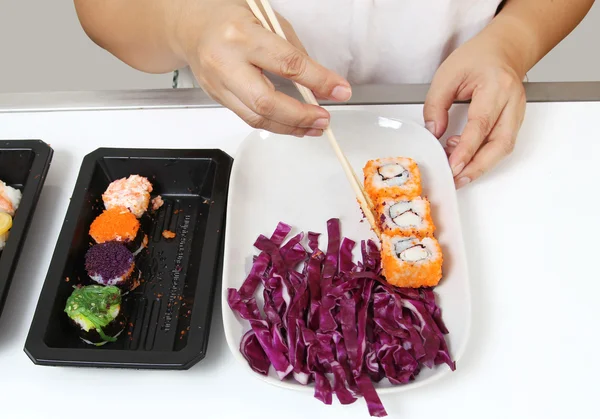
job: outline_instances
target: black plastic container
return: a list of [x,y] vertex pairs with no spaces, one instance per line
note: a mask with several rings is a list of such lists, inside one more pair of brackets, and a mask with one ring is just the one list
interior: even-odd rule
[[8,292],[34,212],[49,169],[53,154],[53,150],[44,142],[37,140],[11,140],[9,141],[0,141],[0,180],[4,181],[7,185],[19,189],[22,193],[22,198],[13,220],[13,225],[4,249],[0,251],[0,316],[3,310]]
[[[98,149],[84,159],[67,214],[40,297],[25,346],[26,353],[37,365],[53,365],[155,369],[187,369],[204,358],[207,346],[216,284],[221,278],[222,253],[227,193],[232,162],[231,157],[219,150]],[[84,257],[92,242],[88,227],[104,208],[101,196],[111,181],[137,173],[146,177],[153,183],[152,196],[161,195],[165,204],[156,212],[149,211],[141,220],[144,231],[148,234],[149,244],[137,257],[136,265],[141,272],[141,285],[124,297],[124,306],[128,319],[128,327],[116,342],[97,347],[82,342],[64,312],[66,300],[75,286],[93,284],[84,269]],[[167,239],[161,234],[165,230],[176,232],[176,238]]]

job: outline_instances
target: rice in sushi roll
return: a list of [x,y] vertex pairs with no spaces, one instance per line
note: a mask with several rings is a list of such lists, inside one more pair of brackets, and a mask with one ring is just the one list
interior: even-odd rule
[[4,248],[9,235],[10,230],[12,227],[12,217],[8,213],[0,212],[0,251]]
[[132,284],[131,275],[134,270],[134,254],[124,245],[117,242],[108,242],[106,243],[96,244],[89,249],[85,257],[85,267],[88,274],[92,280],[102,285],[117,286],[123,289],[128,289]]
[[377,211],[380,218],[380,228],[383,233],[392,236],[421,237],[433,236],[435,228],[431,215],[430,204],[427,198],[417,197],[410,200],[400,200],[386,199],[378,206]]
[[0,212],[8,213],[13,218],[20,203],[22,196],[22,194],[20,190],[10,187],[0,180]]
[[89,285],[75,289],[68,299],[64,310],[74,326],[78,329],[80,338],[86,343],[100,346],[108,342],[115,342],[124,329],[126,324],[126,320],[121,308],[122,297],[119,288],[112,286]]
[[150,200],[150,193],[154,188],[147,178],[137,175],[132,175],[127,178],[122,178],[112,182],[102,196],[103,201],[106,209],[110,209],[114,207],[124,207],[131,211],[138,219],[147,211]]
[[409,158],[399,157],[395,158],[385,158],[368,161],[363,169],[364,175],[364,188],[366,193],[375,205],[379,204],[386,199],[411,199],[421,195],[422,190],[421,183],[421,176],[418,166],[415,161]]
[[382,261],[383,275],[389,283],[398,287],[416,288],[423,287],[432,287],[438,284],[442,276],[442,266],[443,258],[441,249],[436,239],[432,237],[420,238],[382,235]]

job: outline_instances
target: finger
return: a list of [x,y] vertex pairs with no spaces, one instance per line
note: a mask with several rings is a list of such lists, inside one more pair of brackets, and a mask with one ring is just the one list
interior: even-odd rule
[[250,65],[241,65],[228,77],[223,79],[224,86],[241,100],[243,104],[256,114],[266,119],[293,127],[324,129],[329,125],[330,115],[326,110],[318,106],[303,103],[274,89],[272,85],[266,83],[262,72],[257,68]]
[[453,175],[457,176],[469,163],[481,145],[490,133],[507,103],[509,93],[493,86],[475,89],[468,112],[468,118],[467,123],[460,137],[460,141],[449,159]]
[[446,144],[444,148],[448,157],[450,156],[455,149],[458,144],[460,137],[458,136],[453,136],[449,138],[448,138],[446,142]]
[[448,121],[448,112],[456,97],[461,80],[456,78],[455,74],[444,71],[445,67],[443,65],[436,73],[433,79],[425,100],[423,111],[425,126],[435,137],[440,138],[447,129]]
[[458,144],[460,140],[460,136],[458,135],[453,135],[446,140],[446,146],[449,147],[451,147],[450,146],[455,148]]
[[305,54],[308,55],[308,53],[304,46],[298,37],[296,33],[291,24],[287,20],[277,13],[276,14],[288,41],[297,48]]
[[248,36],[255,37],[255,46],[249,50],[247,59],[254,65],[269,72],[294,81],[310,89],[321,97],[336,101],[347,101],[351,96],[351,86],[344,78],[314,61],[303,51],[277,35],[257,27],[249,28]]
[[511,98],[502,112],[494,128],[488,137],[488,142],[481,147],[477,152],[470,163],[465,167],[456,180],[456,184],[457,188],[462,187],[475,180],[495,166],[505,157],[511,153],[514,147],[519,129],[523,120],[525,109],[525,98],[518,95]]
[[292,135],[299,137],[305,136],[322,136],[323,130],[317,129],[296,127],[282,124],[265,118],[257,114],[247,107],[236,95],[229,91],[222,91],[218,96],[218,101],[232,111],[253,128],[258,129],[263,129],[274,133]]

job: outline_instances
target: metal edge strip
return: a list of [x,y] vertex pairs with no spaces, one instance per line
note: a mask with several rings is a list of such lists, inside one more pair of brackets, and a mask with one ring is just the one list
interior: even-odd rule
[[[104,110],[170,109],[191,108],[216,108],[221,106],[200,89],[159,89],[155,90],[91,91],[18,93],[8,93],[0,94],[0,113]],[[326,101],[321,104],[331,106],[358,105],[386,105],[423,104],[429,84],[401,85],[387,85],[375,84],[354,86],[352,99],[348,102],[341,104]],[[600,81],[596,82],[547,82],[525,83],[528,102],[591,102],[600,101]],[[279,88],[284,92],[299,99],[299,94],[293,86],[285,85]]]

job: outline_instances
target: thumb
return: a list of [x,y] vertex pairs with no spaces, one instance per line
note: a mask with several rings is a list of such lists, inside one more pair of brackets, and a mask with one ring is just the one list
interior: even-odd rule
[[448,112],[453,103],[457,95],[457,85],[453,77],[448,76],[441,66],[433,79],[426,97],[423,111],[423,115],[425,123],[425,127],[438,139],[445,133],[448,125]]

